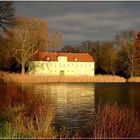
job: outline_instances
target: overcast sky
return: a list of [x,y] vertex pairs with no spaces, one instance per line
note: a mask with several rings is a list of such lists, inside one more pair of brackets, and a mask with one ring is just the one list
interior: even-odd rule
[[89,2],[51,2],[47,1],[37,2],[29,1],[31,2],[25,1],[22,2],[18,1],[19,2],[14,2],[14,6],[16,9],[16,15],[33,16],[37,17],[44,18],[48,21],[48,27],[49,31],[54,31],[63,32],[64,34],[64,38],[65,44],[79,43],[79,42],[87,40],[95,41],[100,40],[109,40],[113,39],[114,36],[125,30],[131,30],[140,31],[140,2],[104,2],[106,1],[100,2],[91,1]]

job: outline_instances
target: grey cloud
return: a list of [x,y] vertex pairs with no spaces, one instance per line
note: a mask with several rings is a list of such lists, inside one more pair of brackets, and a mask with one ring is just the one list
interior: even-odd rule
[[108,40],[112,39],[115,35],[120,33],[121,31],[134,29],[132,30],[137,30],[139,29],[140,21],[139,17],[140,13],[140,2],[85,2],[46,2],[48,1],[40,2],[29,2],[25,1],[27,2],[14,2],[15,8],[16,6],[17,15],[34,16],[38,17],[45,18],[48,20],[48,26],[50,31],[59,31],[64,33],[65,42],[73,42],[85,40],[103,40],[108,39]]
[[[91,13],[96,12],[101,13],[106,12],[111,10],[114,11],[122,11],[124,6],[123,7],[123,3],[119,2],[97,2],[93,1],[85,2],[61,2],[54,2],[48,1],[50,2],[44,1],[40,1],[36,2],[30,1],[16,1],[18,2],[14,2],[14,4],[17,10],[17,15],[21,14],[25,14],[30,16],[47,17],[55,15],[63,15],[69,13]],[[23,12],[25,13],[22,13]]]

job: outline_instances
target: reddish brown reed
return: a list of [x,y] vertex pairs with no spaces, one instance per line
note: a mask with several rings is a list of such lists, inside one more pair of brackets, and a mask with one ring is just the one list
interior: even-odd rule
[[53,117],[53,107],[52,107],[50,99],[46,97],[46,98],[41,95],[36,95],[32,93],[26,92],[20,86],[16,86],[13,84],[4,85],[6,84],[0,84],[1,91],[0,94],[0,120],[1,120],[9,124],[15,132],[13,132],[17,134],[16,136],[12,134],[13,137],[17,137],[17,135],[20,137],[33,137],[38,138],[43,137],[52,138],[56,137],[56,134],[54,130],[52,129],[51,124]]
[[[94,138],[136,138],[140,137],[140,122],[139,118],[138,113],[125,107],[120,107],[116,104],[112,105],[111,104],[107,104],[104,106],[99,108],[96,115],[96,121],[92,122],[89,123],[87,129],[84,133],[85,133],[85,137]],[[78,133],[77,137],[82,137],[80,133]],[[83,133],[82,135],[84,135]]]

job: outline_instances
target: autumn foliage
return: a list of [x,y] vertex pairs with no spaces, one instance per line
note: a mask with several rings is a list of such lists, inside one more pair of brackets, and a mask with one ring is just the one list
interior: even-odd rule
[[38,51],[39,50],[43,50],[46,48],[47,48],[48,43],[47,32],[47,24],[46,20],[34,18],[24,17],[17,17],[12,21],[13,28],[7,31],[9,43],[9,50],[13,58],[15,58],[18,63],[21,64],[21,69],[22,73],[25,73],[25,67],[27,64],[32,55]]

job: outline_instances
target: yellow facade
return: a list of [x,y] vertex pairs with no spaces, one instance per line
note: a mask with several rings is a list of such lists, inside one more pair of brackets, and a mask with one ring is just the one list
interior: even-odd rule
[[71,62],[67,61],[67,57],[63,56],[59,56],[58,59],[58,61],[30,61],[29,66],[29,74],[42,75],[58,75],[75,76],[94,76],[95,66],[95,62],[78,62],[77,63],[76,58],[74,62]]

